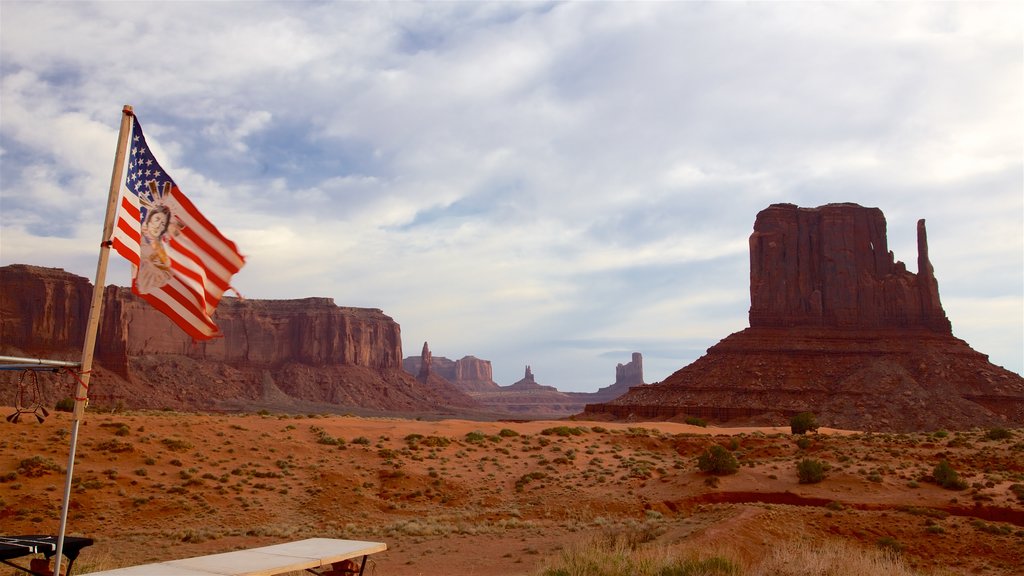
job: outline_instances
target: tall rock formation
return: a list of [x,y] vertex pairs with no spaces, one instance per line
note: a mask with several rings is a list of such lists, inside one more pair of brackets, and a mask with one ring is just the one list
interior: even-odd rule
[[886,223],[880,210],[847,203],[802,209],[790,204],[774,204],[758,214],[750,240],[750,327],[719,342],[702,357],[655,385],[635,387],[615,401],[588,405],[585,411],[591,417],[667,419],[692,415],[719,421],[743,419],[784,426],[792,414],[812,410],[823,425],[862,430],[900,431],[1024,424],[1024,377],[990,363],[987,357],[953,336],[951,326],[941,306],[937,283],[929,258],[924,220],[918,222],[918,274],[912,273],[887,250]]
[[909,273],[887,248],[886,221],[879,208],[866,208],[851,204],[832,204],[816,208],[800,208],[791,204],[775,204],[758,214],[750,240],[750,285],[751,303],[749,318],[751,327],[824,326],[854,328],[921,328],[951,334],[951,327],[939,301],[938,286],[929,261],[924,220],[918,222],[918,274]]
[[466,356],[454,362],[452,383],[458,388],[466,392],[486,392],[495,390],[498,386],[493,380],[492,363],[488,360],[484,360],[471,356]]
[[583,403],[597,403],[610,401],[628,392],[632,387],[644,385],[643,368],[643,362],[641,353],[633,352],[631,361],[625,364],[617,364],[615,369],[616,379],[613,385],[601,388],[595,393],[572,393],[573,397],[580,398]]
[[634,352],[631,357],[631,361],[625,364],[616,364],[616,376],[615,385],[626,387],[644,384],[642,355],[638,352]]
[[[340,307],[327,297],[292,300],[246,300],[223,298],[214,317],[224,337],[196,343],[159,312],[124,288],[109,286],[104,290],[102,319],[96,345],[96,373],[90,395],[94,403],[119,402],[132,407],[219,408],[282,401],[336,405],[386,411],[423,411],[476,406],[472,399],[452,387],[424,387],[401,370],[401,327],[379,309]],[[1,354],[73,359],[81,352],[92,289],[87,280],[59,270],[15,265],[0,268]],[[0,380],[0,401],[10,387]]]
[[427,342],[424,342],[421,353],[420,360],[420,364],[417,376],[417,380],[421,382],[427,382],[431,376],[432,355]]
[[[429,361],[430,365],[429,373],[445,380],[461,391],[469,393],[497,391],[498,386],[493,380],[491,362],[471,356],[466,356],[458,360],[454,361],[442,356],[436,357],[430,356]],[[403,360],[403,367],[406,372],[412,374],[422,374],[425,358],[421,357],[408,357]]]

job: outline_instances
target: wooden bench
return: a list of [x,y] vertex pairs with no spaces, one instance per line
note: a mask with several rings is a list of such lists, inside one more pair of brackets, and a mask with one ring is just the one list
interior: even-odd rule
[[96,576],[270,576],[295,571],[305,570],[316,573],[315,570],[329,568],[331,564],[361,557],[358,575],[363,573],[368,555],[387,550],[385,543],[321,538],[311,538],[304,540],[262,547],[142,565],[91,573]]

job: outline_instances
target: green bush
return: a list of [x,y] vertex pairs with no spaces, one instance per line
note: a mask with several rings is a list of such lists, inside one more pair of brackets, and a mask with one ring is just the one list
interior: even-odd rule
[[536,471],[522,475],[517,481],[515,486],[516,492],[521,492],[527,484],[534,480],[541,480],[547,478],[547,475],[542,472]]
[[1019,501],[1024,502],[1024,484],[1014,483],[1009,488],[1011,492],[1015,494],[1016,497]]
[[728,475],[736,473],[738,469],[738,463],[733,454],[723,447],[716,444],[707,449],[705,452],[698,457],[698,468],[705,473],[716,475]]
[[61,412],[73,412],[75,403],[73,399],[69,397],[66,397],[56,402],[54,409]]
[[935,482],[944,488],[952,490],[963,490],[967,488],[967,484],[950,464],[947,460],[943,459],[934,467],[932,476]]
[[883,536],[876,540],[876,545],[880,548],[897,554],[902,552],[903,546],[894,538],[890,536]]
[[1007,439],[1012,437],[1012,433],[1008,430],[1004,428],[994,428],[987,431],[985,435],[986,439],[993,440],[998,440]]
[[553,435],[565,437],[582,435],[586,430],[581,427],[559,426],[545,429],[540,432],[543,435],[548,436]]
[[192,448],[192,444],[184,440],[173,438],[165,438],[160,441],[167,449],[176,452],[182,452],[190,450]]
[[40,456],[32,456],[34,457],[24,459],[20,462],[17,469],[17,473],[23,476],[31,478],[37,478],[48,474],[62,471],[62,468],[55,462],[48,458]]
[[684,422],[689,425],[692,425],[702,427],[707,427],[707,422],[703,419],[698,417],[692,416],[686,416]]
[[825,465],[819,461],[811,459],[803,459],[797,465],[798,480],[800,484],[807,484],[820,483],[825,478],[826,472]]
[[790,422],[792,434],[804,434],[808,432],[816,432],[819,426],[817,424],[815,415],[810,412],[803,412],[793,417]]

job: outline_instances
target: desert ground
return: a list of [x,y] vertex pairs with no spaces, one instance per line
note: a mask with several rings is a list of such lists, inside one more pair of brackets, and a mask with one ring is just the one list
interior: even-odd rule
[[[572,421],[439,421],[308,414],[188,414],[169,412],[88,412],[80,431],[67,533],[96,539],[75,564],[76,574],[319,536],[386,542],[388,551],[370,557],[367,575],[542,575],[560,565],[571,552],[596,542],[627,541],[635,548],[674,556],[724,556],[747,571],[782,549],[823,550],[838,544],[845,553],[883,551],[917,574],[1024,575],[1024,430],[1003,429],[907,434],[872,434],[824,429],[805,437],[791,435],[789,428],[716,428],[674,423],[619,423]],[[56,533],[69,443],[70,413],[53,413],[42,424],[31,418],[0,426],[0,532],[7,534]],[[698,457],[716,443],[731,451],[739,465],[735,474],[716,476],[698,470]],[[945,458],[963,481],[960,489],[945,489],[932,481],[934,467]],[[808,459],[824,464],[827,473],[820,483],[799,483],[796,463]]]

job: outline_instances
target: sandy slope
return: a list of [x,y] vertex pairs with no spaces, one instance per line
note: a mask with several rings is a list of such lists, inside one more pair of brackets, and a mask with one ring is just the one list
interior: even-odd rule
[[[267,544],[317,535],[387,542],[390,551],[374,556],[369,574],[531,575],[575,543],[615,532],[631,534],[671,551],[721,549],[751,565],[783,541],[842,539],[870,549],[884,543],[899,546],[906,561],[927,573],[1024,574],[1024,504],[1009,488],[1024,483],[1024,430],[1013,430],[1009,439],[987,440],[983,431],[943,436],[862,434],[824,429],[802,450],[784,428],[703,428],[673,423],[521,422],[425,421],[379,418],[258,415],[201,415],[161,412],[89,413],[80,435],[70,532],[97,539],[79,560],[81,572]],[[4,534],[56,532],[68,443],[69,414],[54,414],[41,425],[34,421],[0,426],[0,525]],[[716,485],[696,469],[696,457],[714,442],[730,448],[742,464],[737,474],[722,477]],[[947,458],[974,488],[952,492],[923,480],[941,458]],[[828,463],[832,469],[822,484],[798,484],[795,463],[806,456]]]

